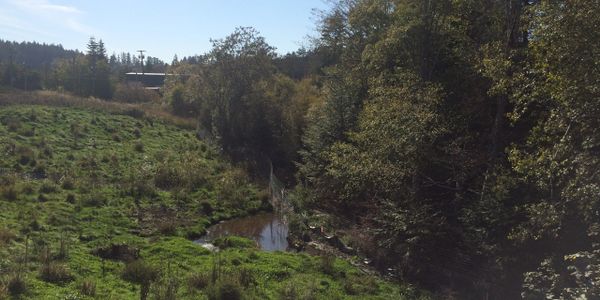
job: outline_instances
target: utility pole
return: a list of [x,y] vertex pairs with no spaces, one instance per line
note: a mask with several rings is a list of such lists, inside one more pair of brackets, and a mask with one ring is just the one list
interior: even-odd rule
[[136,51],[140,53],[140,58],[141,68],[142,76],[144,73],[144,61],[145,55],[144,57],[144,52],[146,52],[146,50],[138,50]]
[[[144,52],[146,52],[146,50],[138,50],[136,51],[140,53],[140,57],[141,71],[142,75],[144,75],[144,64]],[[139,72],[137,76],[138,78],[138,82],[142,83],[143,84],[139,77]],[[143,81],[143,78],[142,79]]]

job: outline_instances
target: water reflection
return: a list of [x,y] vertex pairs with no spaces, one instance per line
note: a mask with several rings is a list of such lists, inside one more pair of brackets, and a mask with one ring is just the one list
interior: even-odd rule
[[206,236],[197,241],[201,243],[209,242],[219,237],[232,235],[245,237],[256,241],[262,250],[269,251],[284,251],[288,249],[288,244],[287,240],[288,232],[288,227],[285,221],[278,215],[271,213],[263,213],[256,215],[235,219],[223,222],[210,227]]

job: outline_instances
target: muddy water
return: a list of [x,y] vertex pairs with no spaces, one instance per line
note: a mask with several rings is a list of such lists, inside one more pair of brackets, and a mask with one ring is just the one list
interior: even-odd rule
[[267,251],[286,251],[288,248],[287,235],[288,237],[288,226],[280,217],[272,213],[261,213],[261,214],[225,221],[209,227],[207,235],[198,240],[199,243],[208,243],[216,238],[231,235],[246,237],[257,242],[261,249]]

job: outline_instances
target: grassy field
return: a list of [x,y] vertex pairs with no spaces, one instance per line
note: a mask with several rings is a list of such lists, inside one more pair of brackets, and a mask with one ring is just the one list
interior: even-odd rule
[[221,220],[254,213],[269,208],[266,192],[249,182],[244,172],[223,160],[214,148],[196,139],[193,131],[165,123],[168,118],[152,117],[125,109],[109,113],[88,107],[56,107],[33,105],[16,105],[4,102],[0,109],[0,299],[138,299],[146,293],[149,299],[332,299],[355,298],[392,299],[417,298],[416,290],[365,275],[346,262],[332,257],[314,257],[303,254],[260,252],[246,239],[234,238],[219,241],[222,251],[215,254],[190,241],[204,233],[207,226]]

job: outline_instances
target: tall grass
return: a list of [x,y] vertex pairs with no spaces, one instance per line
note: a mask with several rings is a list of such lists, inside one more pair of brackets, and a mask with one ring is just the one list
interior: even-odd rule
[[4,93],[0,93],[0,106],[17,105],[21,105],[25,104],[32,105],[40,105],[64,107],[74,107],[102,111],[117,114],[124,114],[139,118],[144,117],[160,120],[164,122],[181,128],[192,129],[196,129],[196,121],[192,118],[185,118],[173,115],[156,103],[124,103],[107,101],[92,97],[88,98],[79,97],[68,94],[51,91],[12,91]]

